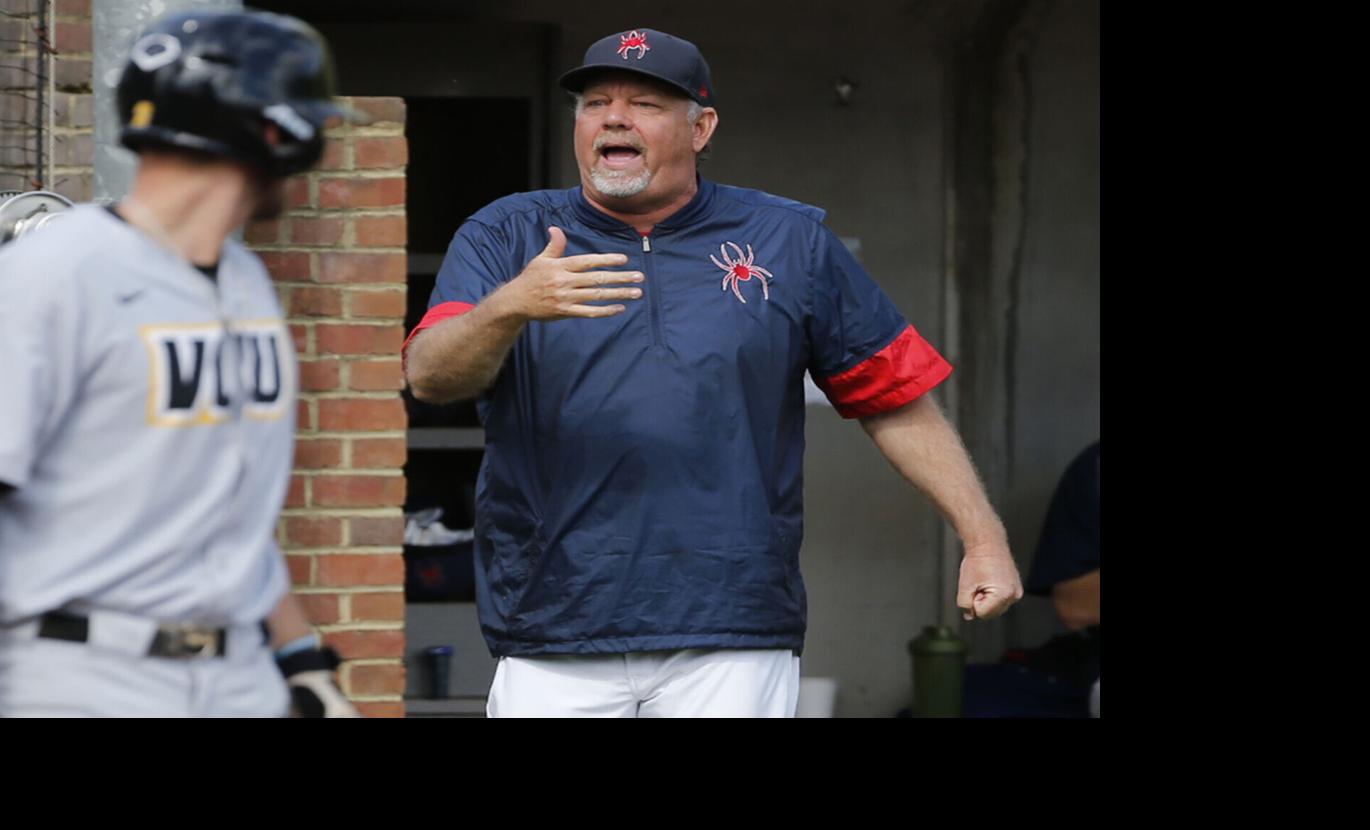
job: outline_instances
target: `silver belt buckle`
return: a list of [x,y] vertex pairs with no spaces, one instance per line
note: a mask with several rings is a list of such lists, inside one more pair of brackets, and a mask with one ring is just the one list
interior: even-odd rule
[[213,657],[218,655],[218,640],[217,631],[186,624],[166,625],[162,628],[176,653],[189,657]]

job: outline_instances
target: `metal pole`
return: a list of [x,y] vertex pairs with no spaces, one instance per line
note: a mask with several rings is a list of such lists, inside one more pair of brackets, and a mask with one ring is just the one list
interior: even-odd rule
[[47,0],[38,0],[37,58],[36,160],[33,184],[36,189],[46,190],[45,161],[45,128],[47,120],[45,105],[45,94],[48,82],[46,69],[50,18]]

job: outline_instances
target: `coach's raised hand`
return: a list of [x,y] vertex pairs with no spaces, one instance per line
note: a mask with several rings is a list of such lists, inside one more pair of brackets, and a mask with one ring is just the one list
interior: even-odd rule
[[444,403],[476,396],[493,382],[513,344],[528,322],[616,316],[627,309],[623,304],[590,305],[599,301],[632,300],[642,297],[642,289],[624,284],[643,281],[641,272],[601,270],[626,264],[628,257],[621,253],[597,253],[564,257],[566,242],[564,231],[554,226],[548,229],[550,239],[546,247],[513,278],[469,310],[416,333],[406,349],[405,369],[410,388],[418,399],[433,403]]
[[548,229],[550,239],[543,251],[529,262],[521,273],[489,298],[488,302],[496,303],[505,311],[523,320],[553,320],[574,317],[607,317],[619,314],[627,309],[624,305],[588,305],[593,302],[637,299],[642,297],[642,289],[624,284],[642,282],[644,277],[641,272],[598,270],[627,263],[627,256],[620,253],[599,253],[565,256],[566,236],[559,227],[553,226]]

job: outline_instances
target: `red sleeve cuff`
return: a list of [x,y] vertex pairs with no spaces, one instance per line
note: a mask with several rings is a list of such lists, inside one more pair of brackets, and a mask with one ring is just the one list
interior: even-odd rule
[[950,376],[953,367],[910,325],[888,345],[866,360],[843,372],[824,378],[814,378],[816,382],[843,418],[869,417],[907,404],[930,390]]
[[460,302],[445,302],[430,308],[420,322],[404,341],[401,350],[402,358],[407,352],[407,348],[418,333],[439,323],[446,319],[466,313],[475,307],[474,305]]

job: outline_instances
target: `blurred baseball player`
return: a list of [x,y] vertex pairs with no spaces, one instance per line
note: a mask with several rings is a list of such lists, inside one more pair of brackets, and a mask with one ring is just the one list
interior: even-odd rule
[[307,170],[321,157],[325,119],[346,113],[332,101],[332,67],[327,44],[316,31],[294,18],[263,13],[197,11],[164,17],[142,34],[132,49],[118,89],[123,144],[142,155],[130,194],[111,208],[79,205],[57,223],[0,248],[0,552],[0,715],[189,716],[357,715],[332,680],[338,657],[318,641],[289,590],[288,573],[272,534],[291,471],[296,389],[295,355],[271,281],[259,260],[228,235],[247,220],[278,214],[284,177]]

